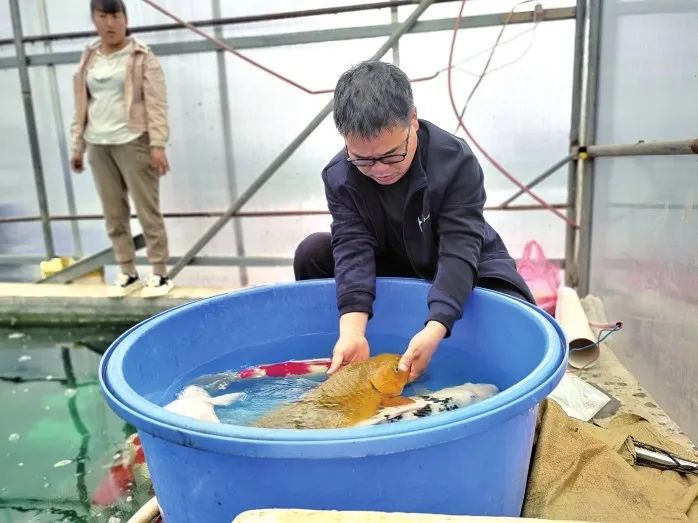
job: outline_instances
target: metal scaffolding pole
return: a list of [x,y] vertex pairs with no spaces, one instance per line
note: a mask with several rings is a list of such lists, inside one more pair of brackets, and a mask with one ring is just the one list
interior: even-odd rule
[[[575,35],[573,65],[572,103],[570,132],[570,152],[572,153],[579,147],[579,139],[583,93],[582,83],[584,67],[585,49],[586,5],[587,0],[577,0],[576,7]],[[577,280],[577,259],[576,254],[577,232],[573,227],[567,225],[565,229],[565,283],[569,286],[576,286]],[[578,161],[575,155],[569,165],[567,189],[568,217],[574,222],[579,223],[577,208]]]
[[[394,9],[398,7],[418,4],[418,0],[391,0],[379,2],[331,7],[293,11],[280,12],[233,17],[218,17],[214,15],[214,19],[192,21],[192,25],[202,28],[207,27],[216,27],[274,21],[286,20],[316,16],[344,14],[348,13],[389,8]],[[94,31],[79,31],[23,37],[24,44],[75,39],[93,38],[99,35]],[[128,27],[131,34],[152,33],[182,29],[182,25],[175,23]],[[14,43],[13,39],[0,39],[0,46]],[[434,0],[434,3],[453,2],[457,0]]]
[[[588,0],[588,40],[588,58],[586,70],[586,89],[582,122],[583,127],[580,137],[580,148],[595,142],[597,122],[597,114],[598,76],[600,56],[601,16],[602,5],[600,0]],[[594,179],[595,175],[593,159],[580,157],[579,161],[581,191],[579,197],[579,239],[577,248],[578,272],[577,291],[582,296],[588,294],[590,285],[591,253],[591,241],[593,230],[593,204],[595,183]]]
[[23,34],[22,30],[21,15],[18,0],[10,0],[10,7],[12,24],[23,102],[34,173],[35,182],[41,219],[46,254],[47,258],[51,258],[55,255],[53,239],[49,216],[48,201],[44,177],[39,143],[30,82],[24,46],[22,39]]
[[[271,163],[259,176],[240,196],[231,206],[194,245],[170,271],[169,276],[174,278],[191,260],[223,227],[227,222],[272,176],[278,169],[322,122],[331,113],[333,106],[332,99],[311,121],[300,133]],[[375,60],[380,59],[393,45],[401,36],[411,29],[423,12],[432,4],[434,0],[422,0],[413,12],[386,41],[370,59]]]
[[[388,37],[400,28],[399,24],[388,23],[379,25],[346,27],[307,31],[299,31],[227,38],[224,42],[239,51],[248,49],[340,41],[356,39]],[[500,26],[505,23],[509,26],[532,23],[538,21],[551,22],[573,19],[575,15],[575,7],[563,7],[540,10],[531,10],[512,13],[507,12],[467,16],[460,19],[460,29],[478,28]],[[205,40],[188,41],[168,43],[155,43],[149,47],[158,57],[216,51],[217,47],[212,42]],[[38,66],[52,64],[76,64],[82,53],[78,51],[67,52],[41,53],[33,54],[28,57],[30,66]],[[451,31],[456,23],[454,18],[424,20],[416,23],[410,31],[413,34],[440,31]],[[16,57],[0,57],[0,69],[17,67]]]
[[[237,180],[233,155],[233,138],[230,108],[230,98],[228,92],[227,66],[225,53],[224,49],[219,49],[216,53],[219,92],[223,138],[226,178],[230,200],[234,202],[238,195]],[[241,257],[245,256],[243,229],[240,220],[233,218],[234,239],[236,247],[236,254]],[[247,286],[249,281],[247,268],[240,264],[239,271],[240,282],[242,286]],[[213,17],[220,18],[221,14],[220,0],[212,0]],[[214,30],[215,37],[219,39],[223,38],[223,31],[221,26],[216,26]]]
[[[570,162],[574,157],[574,155],[568,155],[568,156],[560,160],[531,181],[525,186],[528,190],[533,188],[556,172],[559,169]],[[510,206],[511,203],[527,192],[522,189],[517,192],[501,204],[502,209]]]
[[[400,64],[399,41],[396,41],[393,47],[392,52],[392,61],[395,66],[399,68]],[[395,24],[399,22],[399,14],[398,7],[394,6],[390,9],[391,19],[391,23]]]
[[[289,210],[287,211],[251,211],[237,212],[231,217],[238,218],[260,218],[283,217],[312,216],[327,216],[331,213],[326,210]],[[163,212],[163,218],[216,218],[224,215],[225,211],[187,211],[185,212]],[[485,206],[483,211],[536,211],[547,210],[545,206],[538,204],[524,204],[520,205],[509,205],[505,207],[498,205]],[[51,215],[51,221],[101,220],[105,219],[102,214],[81,214],[77,215]],[[30,216],[16,216],[0,217],[0,224],[40,221],[41,217],[34,215]],[[550,206],[557,209],[567,209],[567,203],[555,203]],[[131,214],[130,219],[137,219],[137,214]]]
[[589,145],[579,150],[580,154],[585,153],[592,157],[644,156],[655,155],[681,155],[698,154],[698,139],[692,139],[688,140],[659,142],[646,142],[642,141],[634,144],[620,145]]
[[[67,202],[70,214],[77,214],[77,211],[68,154],[69,148],[65,133],[63,113],[61,107],[57,77],[55,65],[48,65],[47,72],[57,138]],[[79,222],[71,222],[71,229],[76,257],[82,257],[83,252],[79,226]],[[39,0],[38,7],[39,19],[41,28],[45,33],[49,33],[49,24],[45,0]],[[47,41],[44,45],[46,52],[52,52],[52,44]]]

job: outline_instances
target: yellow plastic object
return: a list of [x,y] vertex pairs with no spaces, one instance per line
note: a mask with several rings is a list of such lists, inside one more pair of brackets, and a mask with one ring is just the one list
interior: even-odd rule
[[[55,274],[76,263],[74,258],[67,256],[62,256],[60,257],[55,257],[51,259],[43,261],[40,264],[41,277],[46,278]],[[104,271],[103,267],[101,267],[74,280],[74,283],[104,283]]]

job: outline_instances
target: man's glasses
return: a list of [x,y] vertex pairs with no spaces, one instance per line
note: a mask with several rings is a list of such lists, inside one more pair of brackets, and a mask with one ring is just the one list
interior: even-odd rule
[[402,153],[394,153],[374,158],[361,158],[353,159],[348,156],[348,151],[345,145],[345,149],[347,152],[346,160],[357,167],[367,167],[374,166],[378,162],[389,165],[399,163],[403,161],[406,158],[409,144],[409,138],[410,134],[408,129],[408,133],[405,144],[405,151]]

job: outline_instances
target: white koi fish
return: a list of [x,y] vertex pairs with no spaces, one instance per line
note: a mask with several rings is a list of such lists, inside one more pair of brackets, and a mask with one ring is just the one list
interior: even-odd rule
[[376,415],[355,426],[365,426],[392,423],[399,421],[416,419],[464,407],[496,395],[499,391],[495,385],[487,384],[480,384],[467,383],[457,386],[445,388],[428,394],[411,396],[413,403],[409,404],[382,408]]
[[208,421],[216,423],[221,423],[215,412],[214,406],[225,406],[244,397],[245,393],[239,392],[226,394],[214,397],[210,396],[206,390],[199,386],[191,385],[186,387],[179,393],[178,398],[165,406],[164,408],[172,412],[202,421]]

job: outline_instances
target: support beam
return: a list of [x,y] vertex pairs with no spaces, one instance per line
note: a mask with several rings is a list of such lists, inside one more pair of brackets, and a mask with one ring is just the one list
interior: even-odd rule
[[[191,24],[198,28],[209,27],[219,27],[253,23],[285,20],[327,15],[332,15],[389,8],[393,9],[401,6],[416,5],[419,0],[391,0],[388,1],[294,11],[268,13],[234,17],[216,17],[214,12],[214,19],[192,21]],[[92,39],[98,36],[97,31],[85,31],[48,34],[47,30],[44,35],[23,37],[24,44],[76,39]],[[168,23],[129,27],[130,34],[154,33],[182,29],[181,25],[177,23]],[[0,46],[14,43],[12,39],[0,39]],[[453,2],[457,0],[434,0],[434,3]]]
[[[226,179],[230,201],[235,201],[239,194],[233,153],[234,147],[230,107],[230,100],[227,70],[226,53],[225,49],[217,49],[216,56],[222,132]],[[245,256],[244,240],[242,224],[239,219],[233,218],[234,241],[236,246],[236,253],[240,258]],[[247,286],[249,281],[246,266],[240,265],[239,269],[240,285]],[[213,17],[220,18],[221,14],[221,0],[212,0]],[[214,36],[219,39],[223,38],[222,26],[215,26]]]
[[[572,103],[570,130],[570,153],[573,157],[568,170],[567,197],[568,209],[567,215],[572,221],[579,223],[577,199],[578,191],[578,161],[575,155],[579,142],[583,89],[582,85],[583,77],[585,50],[586,0],[577,0],[576,9],[575,33],[573,65]],[[577,248],[578,231],[566,224],[565,231],[565,285],[576,288],[578,271]]]
[[[546,170],[526,185],[529,190],[533,188],[556,172],[556,171],[570,162],[574,157],[574,155],[569,155],[562,159]],[[507,208],[514,201],[526,193],[524,190],[520,190],[501,204],[501,208]]]
[[[264,218],[310,216],[329,216],[329,210],[292,210],[290,211],[257,211],[237,212],[231,217],[240,218]],[[190,211],[188,212],[169,212],[163,213],[164,218],[212,218],[224,216],[225,211]],[[521,205],[509,205],[505,207],[498,205],[485,206],[483,211],[535,211],[547,209],[539,204],[523,204]],[[79,215],[51,215],[51,221],[101,220],[105,218],[100,214],[83,214]],[[11,217],[0,217],[0,224],[40,221],[40,216],[13,216]],[[554,203],[552,207],[558,209],[564,209],[569,206],[565,203]],[[131,214],[130,219],[137,219],[137,214]]]
[[55,255],[53,238],[49,216],[48,200],[45,183],[39,142],[31,88],[24,46],[22,39],[23,34],[20,9],[18,0],[10,0],[11,17],[19,75],[27,129],[34,174],[35,183],[41,220],[46,256],[49,260]]
[[[382,25],[350,27],[333,29],[273,34],[223,39],[225,43],[238,50],[351,40],[358,39],[388,37],[400,28],[401,24],[382,24]],[[217,47],[211,42],[206,40],[196,40],[183,42],[156,44],[149,46],[158,57],[215,51]],[[557,21],[575,19],[575,7],[560,8],[544,9],[539,16],[534,10],[517,12],[512,15],[508,25],[532,23],[536,21]],[[31,54],[28,58],[28,65],[35,66],[54,64],[74,64],[79,61],[81,51],[48,54],[44,53]],[[511,14],[507,12],[464,17],[460,20],[460,29],[502,26]],[[415,24],[409,32],[413,34],[440,31],[449,31],[454,28],[455,18],[427,20]],[[14,57],[0,58],[0,69],[17,67],[17,62]]]
[[[333,106],[332,99],[310,122],[301,132],[271,163],[259,176],[240,196],[231,206],[193,246],[171,270],[169,276],[174,277],[181,271],[224,226],[227,222],[262,187],[322,122],[331,113]],[[422,0],[418,6],[413,12],[386,41],[370,59],[374,60],[379,59],[388,51],[398,39],[412,28],[421,14],[432,4],[434,0]]]
[[698,138],[689,140],[658,142],[647,142],[641,141],[635,144],[615,145],[589,145],[585,147],[580,147],[579,154],[586,153],[592,157],[644,156],[661,155],[683,155],[698,154]]
[[[588,58],[586,74],[585,116],[583,122],[583,133],[580,137],[580,148],[595,141],[597,124],[598,86],[598,78],[600,55],[601,21],[602,0],[589,0],[588,33],[589,42],[588,47]],[[588,294],[590,286],[591,264],[591,241],[593,230],[593,213],[595,178],[594,162],[592,158],[584,159],[580,158],[579,163],[581,170],[581,190],[579,207],[580,223],[578,250],[578,276],[577,289],[580,296]]]
[[[48,66],[46,72],[48,79],[58,145],[68,210],[72,214],[77,214],[77,211],[69,155],[70,147],[67,140],[61,104],[56,70],[55,66]],[[83,251],[79,225],[78,221],[70,223],[75,253],[78,257],[82,257]],[[44,33],[49,33],[49,22],[46,4],[46,0],[39,0],[37,8],[41,28]],[[48,40],[44,45],[46,52],[52,52],[52,44]]]
[[[194,265],[202,267],[229,267],[233,266],[242,267],[270,267],[291,265],[293,259],[289,257],[259,257],[249,256],[245,257],[233,256],[197,256],[191,260],[190,265]],[[36,266],[44,259],[39,255],[0,255],[0,266],[15,266],[32,265]],[[148,257],[138,256],[134,260],[137,265],[149,265]],[[93,270],[105,264],[115,263],[113,259],[101,258],[101,265],[94,266]],[[175,263],[181,259],[181,257],[174,256],[170,258],[170,263]],[[74,279],[80,276],[81,274],[74,274],[70,277]],[[86,271],[82,268],[82,274],[90,271]],[[53,279],[52,283],[58,282]],[[76,267],[74,265],[69,268]]]

